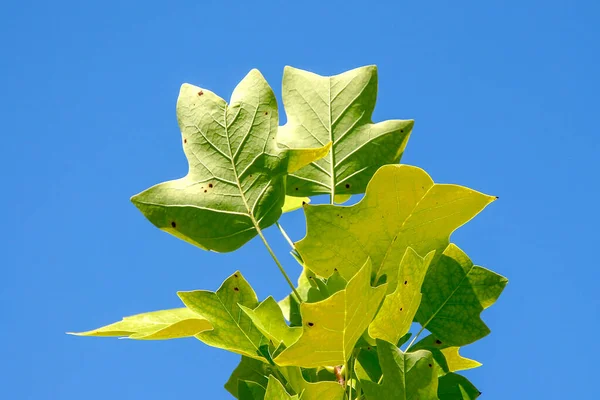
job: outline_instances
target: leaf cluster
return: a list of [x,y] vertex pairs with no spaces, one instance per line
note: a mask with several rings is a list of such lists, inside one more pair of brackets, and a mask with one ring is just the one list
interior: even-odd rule
[[[193,337],[206,344],[242,355],[241,360],[224,388],[239,400],[300,399],[304,400],[475,399],[481,394],[459,371],[479,367],[481,363],[460,356],[459,349],[491,333],[479,314],[496,301],[507,283],[506,278],[473,263],[459,247],[450,241],[451,234],[497,198],[462,186],[436,183],[421,168],[399,164],[414,125],[412,120],[371,121],[377,94],[377,68],[369,65],[327,78],[287,66],[284,72],[282,94],[288,122],[279,128],[277,101],[271,88],[257,69],[250,72],[235,89],[229,103],[208,90],[184,83],[177,102],[177,115],[189,168],[186,177],[152,186],[131,199],[154,226],[203,249],[224,252],[234,251],[258,235],[291,285],[290,281],[261,231],[277,223],[282,213],[302,208],[306,216],[307,236],[292,245],[292,253],[304,269],[290,295],[279,302],[270,297],[260,301],[240,271],[234,272],[215,292],[203,290],[177,293],[185,307],[136,315],[78,336],[117,336],[143,340]],[[311,196],[328,194],[331,204],[309,204]],[[339,205],[354,195],[365,195],[353,206]],[[410,332],[414,322],[421,328],[414,336]],[[423,332],[430,333],[417,342]]]

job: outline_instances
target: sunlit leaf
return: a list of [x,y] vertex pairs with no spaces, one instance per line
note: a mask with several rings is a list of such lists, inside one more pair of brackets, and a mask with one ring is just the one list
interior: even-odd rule
[[262,361],[244,356],[242,356],[240,362],[236,368],[232,373],[229,379],[224,386],[227,391],[237,398],[238,398],[238,381],[243,381],[254,382],[266,388],[268,381],[268,376],[273,373],[272,367],[268,364]]
[[303,303],[300,307],[303,324],[303,334],[293,345],[283,351],[275,360],[276,364],[282,366],[297,366],[309,368],[313,367],[344,364],[348,360],[355,345],[373,318],[385,293],[386,285],[381,285],[375,288],[370,286],[371,264],[369,259],[349,282],[345,289],[337,292],[325,300],[314,303]]
[[127,337],[131,339],[148,340],[171,339],[188,337],[192,337],[201,332],[211,330],[212,326],[209,321],[196,313],[186,308],[173,309],[157,311],[140,314],[123,318],[123,320],[91,331],[75,333],[68,333],[79,336],[105,336]]
[[422,349],[430,351],[433,355],[435,360],[440,367],[444,374],[450,372],[472,369],[481,366],[482,364],[474,360],[461,356],[459,352],[460,348],[455,346],[450,346],[446,344],[433,335],[429,335],[414,345],[411,349],[416,350]]
[[377,92],[377,68],[373,66],[365,66],[335,76],[325,77],[287,66],[284,71],[282,94],[287,118],[287,124],[280,128],[277,137],[281,143],[292,148],[306,147],[317,148],[333,141],[333,147],[328,156],[316,161],[294,173],[288,179],[288,194],[295,196],[309,196],[317,194],[343,195],[363,193],[371,177],[380,166],[398,162],[404,150],[413,126],[413,120],[391,120],[375,124],[372,121],[372,114],[375,107]]
[[260,72],[252,70],[234,90],[229,104],[211,91],[187,84],[181,87],[176,110],[182,137],[183,148],[189,164],[189,172],[185,177],[156,185],[132,197],[132,201],[155,226],[179,238],[205,249],[223,252],[235,250],[255,236],[258,228],[265,228],[276,222],[281,215],[285,197],[285,180],[287,175],[326,155],[330,146],[326,143],[320,148],[291,150],[279,147],[276,138],[279,118],[275,96]]
[[268,379],[268,383],[264,400],[299,400],[297,395],[292,396],[287,392],[282,384],[272,375]]
[[467,255],[454,244],[450,244],[444,251],[438,262],[430,267],[422,288],[423,297],[415,319],[444,343],[450,346],[462,346],[473,342],[489,334],[490,330],[480,318],[481,312],[497,300],[507,283],[506,278],[489,270],[473,264]]
[[310,383],[305,380],[299,367],[282,367],[281,371],[287,381],[289,386],[297,393],[301,394],[301,400],[338,400],[342,399],[344,395],[344,391],[341,385],[336,382],[320,382]]
[[361,381],[367,400],[401,399],[412,400],[437,400],[438,378],[433,358],[430,352],[423,350],[414,352],[404,353],[393,344],[377,339],[377,350],[383,373],[383,382],[378,384],[368,380]]
[[391,343],[397,343],[401,337],[409,331],[421,300],[421,287],[427,271],[434,256],[434,251],[430,252],[425,258],[421,258],[413,249],[408,247],[400,264],[397,282],[399,282],[394,292],[388,294],[385,298],[382,306],[372,323],[370,324],[368,332],[371,337],[385,340]]
[[310,203],[310,198],[306,197],[300,197],[286,196],[282,210],[283,213],[291,212],[301,208],[305,205]]
[[423,256],[434,249],[440,254],[448,244],[450,234],[477,214],[496,198],[461,186],[434,183],[426,172],[419,168],[405,165],[391,165],[380,168],[369,184],[365,197],[356,205],[345,207],[326,205],[305,206],[307,222],[307,235],[296,246],[304,261],[306,266],[321,276],[328,277],[337,269],[344,278],[350,279],[368,258],[372,260],[374,273],[378,278],[387,274],[388,292],[395,291],[398,275],[398,267],[408,246]]
[[265,360],[259,349],[263,345],[268,344],[268,341],[239,306],[240,305],[253,309],[258,306],[258,301],[254,291],[238,270],[223,282],[221,286],[216,292],[201,290],[182,292],[177,292],[180,298],[188,308],[205,318],[212,324],[213,330],[195,336],[205,343],[214,347],[221,348],[250,357]]
[[242,305],[240,307],[252,321],[262,334],[275,344],[283,343],[287,348],[300,337],[302,333],[302,328],[298,327],[292,327],[288,326],[284,319],[281,308],[273,298],[270,296],[253,309],[248,308]]

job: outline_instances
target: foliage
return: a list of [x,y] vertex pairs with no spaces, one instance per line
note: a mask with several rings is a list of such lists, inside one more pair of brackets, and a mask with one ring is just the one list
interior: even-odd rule
[[[132,197],[133,204],[157,227],[203,249],[224,252],[235,251],[258,234],[291,288],[291,294],[279,302],[270,296],[260,303],[253,289],[238,270],[225,280],[216,292],[201,290],[177,293],[186,307],[136,315],[76,336],[119,336],[145,340],[193,337],[209,345],[240,354],[242,358],[224,388],[238,400],[300,399],[304,400],[475,399],[481,394],[472,383],[456,372],[481,366],[479,362],[460,356],[459,349],[491,333],[479,315],[496,301],[507,283],[506,278],[475,264],[450,239],[450,235],[497,198],[461,186],[435,183],[423,169],[398,164],[413,128],[413,120],[393,120],[377,123],[371,121],[377,95],[377,68],[370,65],[327,78],[286,66],[283,81],[283,101],[289,121],[280,128],[276,97],[259,71],[252,70],[235,89],[229,103],[208,90],[184,83],[177,102],[177,116],[190,172],[183,178],[159,184]],[[292,246],[292,254],[304,268],[295,288],[261,231],[275,223]],[[306,213],[307,237],[294,244],[277,222],[282,213],[301,209]],[[309,205],[311,196],[329,194],[330,204]],[[365,194],[354,206],[341,206],[351,195]],[[422,327],[403,351],[399,348],[409,341],[414,321]],[[417,338],[426,330],[432,333],[415,344]]]

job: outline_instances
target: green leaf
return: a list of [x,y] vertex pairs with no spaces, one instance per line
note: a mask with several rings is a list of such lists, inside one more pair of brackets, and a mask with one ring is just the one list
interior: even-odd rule
[[301,394],[301,400],[341,400],[344,395],[344,388],[336,382],[321,382],[311,383],[306,381],[302,375],[300,368],[296,367],[282,367],[280,369],[287,381],[289,386],[297,393]]
[[266,389],[258,383],[250,381],[244,381],[240,380],[238,383],[238,400],[264,400],[266,393]]
[[461,356],[459,352],[460,348],[455,346],[450,346],[446,344],[433,335],[429,335],[417,343],[412,347],[412,350],[418,350],[422,349],[430,351],[432,353],[435,360],[440,367],[444,374],[447,373],[476,368],[482,365],[482,364],[474,360]]
[[355,361],[354,370],[356,376],[361,382],[367,380],[377,383],[382,374],[382,372],[377,353],[377,346],[369,346],[364,348],[361,348]]
[[275,137],[278,126],[277,102],[271,89],[259,71],[253,69],[235,89],[231,98],[230,105],[211,91],[187,84],[182,85],[177,103],[177,116],[182,136],[183,148],[189,164],[189,172],[185,177],[156,185],[132,197],[132,201],[155,226],[179,238],[205,249],[221,252],[233,251],[243,245],[257,234],[257,229],[263,229],[275,223],[281,215],[285,197],[285,179],[288,174],[326,155],[329,150],[328,144],[316,149],[284,149],[279,147]]
[[276,364],[282,366],[296,366],[308,368],[323,366],[344,364],[349,358],[355,345],[375,315],[385,293],[386,284],[375,288],[370,286],[371,264],[369,259],[349,282],[345,289],[337,292],[330,297],[322,301],[314,303],[303,303],[300,307],[303,323],[303,334],[293,345],[283,351],[275,360]]
[[240,362],[236,368],[232,373],[229,379],[224,386],[227,391],[237,398],[238,398],[238,381],[245,381],[254,382],[265,388],[268,383],[268,377],[273,371],[270,365],[264,362],[244,356],[242,356]]
[[462,346],[473,342],[486,336],[490,331],[480,317],[482,311],[493,304],[500,295],[507,283],[506,278],[489,270],[473,264],[466,254],[455,245],[451,243],[444,251],[438,262],[429,269],[422,290],[423,296],[416,320],[443,342],[450,346]]
[[407,248],[399,267],[397,280],[398,284],[395,291],[386,296],[382,306],[375,318],[370,325],[368,332],[371,337],[385,340],[391,343],[396,343],[409,331],[415,315],[417,312],[421,299],[421,287],[427,271],[434,256],[434,251],[430,252],[425,258],[421,258],[412,248]]
[[191,337],[201,332],[211,330],[212,326],[209,321],[192,311],[186,308],[173,309],[157,311],[140,314],[123,318],[123,320],[91,331],[75,333],[69,331],[69,334],[80,336],[94,336],[105,337],[109,336],[126,337],[131,339],[146,340],[173,339],[178,338]]
[[188,308],[205,318],[214,326],[212,331],[200,333],[196,338],[211,346],[220,348],[264,361],[260,351],[260,346],[268,343],[268,341],[239,306],[240,305],[253,309],[258,306],[258,301],[254,291],[238,270],[223,282],[220,288],[215,292],[200,290],[185,292],[178,292],[179,297]]
[[308,196],[325,193],[333,196],[364,193],[367,184],[377,169],[383,165],[398,162],[403,152],[414,124],[413,120],[391,120],[375,124],[371,120],[377,94],[377,68],[373,66],[365,66],[335,76],[324,77],[287,66],[284,71],[282,95],[288,121],[278,132],[278,141],[291,148],[304,147],[320,147],[332,141],[334,145],[328,157],[316,161],[289,176],[288,181],[287,193],[294,196]]
[[305,205],[310,203],[310,198],[306,197],[300,197],[286,196],[285,199],[284,204],[282,208],[282,213],[286,213],[294,211],[301,208]]
[[302,335],[302,329],[299,327],[292,327],[288,326],[284,319],[281,308],[273,298],[270,296],[253,309],[248,308],[242,305],[239,306],[251,320],[261,333],[275,344],[283,343],[287,348]]
[[438,394],[439,400],[474,400],[480,396],[481,392],[466,378],[460,375],[452,373],[451,373],[439,378]]
[[407,248],[411,247],[419,254],[427,254],[433,250],[441,252],[448,245],[450,234],[477,214],[496,198],[457,185],[435,184],[426,172],[419,168],[405,165],[388,165],[379,169],[369,184],[365,197],[356,205],[345,207],[326,205],[306,206],[307,234],[296,246],[306,265],[317,274],[328,278],[336,268],[344,278],[348,279],[353,276],[367,258],[371,258],[376,278],[387,275],[388,291],[393,292],[396,286],[400,262]]
[[381,385],[367,380],[361,381],[367,400],[377,400],[402,398],[408,400],[437,400],[438,378],[432,355],[429,351],[422,350],[408,353],[404,353],[393,344],[377,339],[377,350],[383,373],[383,381]]
[[266,391],[265,400],[299,400],[297,395],[292,396],[288,394],[283,385],[272,375],[268,378],[268,383]]

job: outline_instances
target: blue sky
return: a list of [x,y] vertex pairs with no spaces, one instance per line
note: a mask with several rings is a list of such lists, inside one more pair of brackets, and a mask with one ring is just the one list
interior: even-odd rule
[[[0,397],[10,399],[228,399],[222,386],[239,358],[192,340],[148,342],[70,337],[64,331],[91,329],[135,313],[179,306],[176,290],[216,289],[224,278],[240,268],[262,299],[270,294],[283,298],[287,287],[259,240],[253,240],[236,254],[206,253],[152,227],[128,200],[130,196],[155,183],[185,175],[186,167],[173,108],[181,82],[188,82],[211,89],[227,99],[237,82],[252,68],[259,68],[279,95],[283,66],[290,65],[326,75],[368,64],[378,64],[380,88],[375,119],[412,118],[417,122],[403,161],[426,169],[437,182],[462,184],[501,198],[452,237],[475,261],[508,277],[510,282],[498,303],[483,314],[493,334],[462,351],[485,365],[467,374],[488,399],[589,399],[596,388],[598,351],[593,333],[600,325],[599,266],[594,252],[598,242],[598,149],[600,7],[593,1],[331,2],[104,1],[98,2],[4,0],[0,14],[0,110],[2,134],[0,165],[3,183],[0,208],[6,210],[1,238],[0,328]],[[294,276],[299,272],[276,229],[265,233]],[[304,235],[304,217],[300,211],[281,219],[296,241]]]

